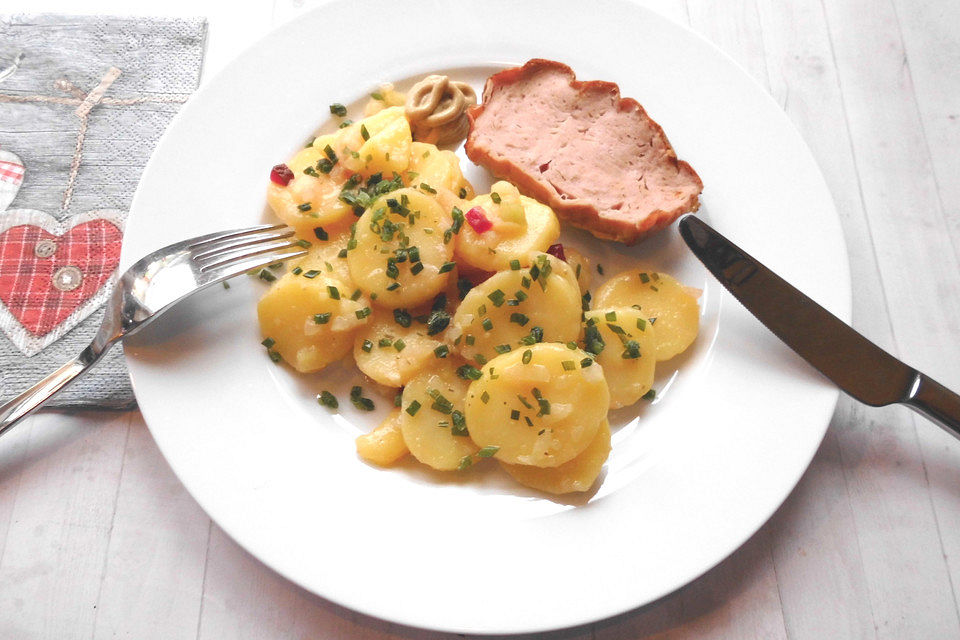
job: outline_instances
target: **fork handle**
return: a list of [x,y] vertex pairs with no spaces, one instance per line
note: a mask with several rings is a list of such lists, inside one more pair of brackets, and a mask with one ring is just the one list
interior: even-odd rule
[[67,363],[23,393],[0,407],[0,437],[19,421],[46,403],[51,397],[69,384],[94,365],[106,351],[109,345],[102,349],[96,350],[91,346],[87,347],[78,357]]

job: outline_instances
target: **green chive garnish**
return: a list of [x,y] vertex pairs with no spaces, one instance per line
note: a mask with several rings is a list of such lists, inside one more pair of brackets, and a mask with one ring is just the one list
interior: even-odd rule
[[440,345],[434,349],[434,353],[435,357],[440,358],[446,358],[449,353],[449,349],[447,345]]
[[650,389],[649,391],[644,394],[641,398],[641,399],[650,401],[654,400],[656,396],[656,392],[654,389]]
[[272,348],[276,343],[274,339],[269,337],[266,337],[261,343],[262,345],[268,349]]
[[520,262],[518,259],[512,259],[509,263],[511,270],[520,270],[521,267]]
[[361,346],[362,351],[369,353],[372,349],[373,348],[373,344],[370,340],[366,339],[365,339],[362,344],[362,348]]
[[337,103],[332,103],[329,108],[331,114],[341,117],[345,116],[347,113],[347,109],[343,104]]
[[477,453],[478,457],[487,458],[494,456],[499,450],[499,446],[491,446],[486,446],[480,449]]
[[329,408],[334,409],[338,408],[339,404],[338,400],[333,394],[326,390],[323,390],[317,397],[318,403]]
[[453,270],[456,265],[456,263],[452,261],[448,261],[441,265],[439,269],[439,273],[446,273]]
[[326,241],[329,239],[329,235],[323,228],[318,226],[314,228],[314,233],[317,238],[322,241]]
[[532,350],[528,349],[523,352],[522,357],[522,363],[525,364],[529,364],[532,358]]
[[510,317],[510,321],[517,324],[521,326],[525,326],[529,322],[529,318],[525,314],[521,313],[512,313]]
[[406,411],[409,415],[414,416],[418,412],[422,405],[419,401],[413,400],[406,409]]
[[457,372],[458,376],[464,379],[477,380],[482,377],[482,372],[478,369],[468,364],[458,367]]
[[332,314],[329,312],[325,313],[315,314],[313,317],[315,324],[327,324],[330,320]]
[[500,195],[496,192],[492,192],[491,195],[491,199],[494,203],[499,204],[501,204],[501,199]]
[[571,360],[565,360],[561,363],[564,371],[573,371],[576,367],[576,363]]

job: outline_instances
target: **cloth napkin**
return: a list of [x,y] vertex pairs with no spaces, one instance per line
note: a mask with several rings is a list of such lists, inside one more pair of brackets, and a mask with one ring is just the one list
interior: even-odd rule
[[[202,19],[151,19],[106,16],[0,15],[0,402],[9,400],[77,355],[94,337],[103,316],[103,306],[116,279],[123,227],[140,174],[160,135],[199,82],[207,23]],[[49,406],[121,408],[133,407],[134,399],[120,348],[114,348],[96,367],[50,401]]]

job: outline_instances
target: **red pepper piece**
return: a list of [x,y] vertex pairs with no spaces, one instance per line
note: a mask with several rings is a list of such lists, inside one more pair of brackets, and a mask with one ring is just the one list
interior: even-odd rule
[[270,178],[272,182],[281,186],[287,186],[294,177],[293,171],[285,164],[278,164],[271,169]]
[[550,245],[545,252],[557,258],[566,262],[564,250],[562,243],[555,243],[557,244]]
[[484,232],[492,228],[493,224],[487,217],[485,212],[481,207],[477,206],[470,209],[465,215],[465,219],[474,231],[479,234]]

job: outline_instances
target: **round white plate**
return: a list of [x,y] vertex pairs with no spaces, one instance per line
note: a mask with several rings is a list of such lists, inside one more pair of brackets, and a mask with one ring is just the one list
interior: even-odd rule
[[[585,496],[561,501],[518,487],[497,472],[495,463],[466,474],[433,474],[411,463],[385,472],[364,464],[355,455],[353,437],[371,428],[377,416],[354,413],[343,391],[356,375],[346,368],[304,378],[270,362],[261,346],[254,312],[259,284],[242,277],[228,290],[213,288],[180,306],[124,347],[140,407],[161,450],[189,491],[219,526],[259,559],[291,580],[339,604],[402,624],[460,632],[490,633],[538,631],[595,621],[653,601],[690,581],[723,559],[758,529],[792,490],[822,439],[838,395],[720,289],[682,245],[674,227],[635,249],[571,236],[601,256],[607,274],[642,259],[704,290],[701,336],[687,355],[660,368],[658,402],[614,413],[614,447],[600,488]],[[571,64],[579,78],[611,80],[642,103],[705,182],[701,216],[843,318],[849,318],[849,275],[840,225],[822,177],[805,144],[774,102],[732,61],[694,34],[625,0],[594,5],[575,0],[428,3],[422,10],[401,12],[391,3],[363,0],[325,5],[258,42],[197,93],[166,132],[143,176],[126,231],[122,265],[183,237],[263,222],[268,170],[291,155],[327,117],[332,101],[358,105],[381,81],[407,82],[429,72],[445,71],[478,84],[493,70],[538,56]],[[334,415],[313,400],[321,387],[339,390],[342,410]],[[475,169],[470,176],[483,188],[490,178]],[[391,400],[376,400],[382,412]]]

